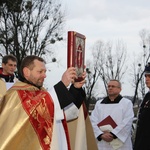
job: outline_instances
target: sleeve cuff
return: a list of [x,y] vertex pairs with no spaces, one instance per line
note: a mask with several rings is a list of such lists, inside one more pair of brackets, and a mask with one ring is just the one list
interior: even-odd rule
[[114,140],[115,139],[118,137],[116,135],[111,132],[110,132],[113,136]]
[[102,140],[101,136],[104,134],[100,134],[97,138],[98,141],[101,141]]

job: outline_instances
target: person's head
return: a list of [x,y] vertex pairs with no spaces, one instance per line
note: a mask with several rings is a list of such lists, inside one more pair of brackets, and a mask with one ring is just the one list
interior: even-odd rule
[[28,56],[24,58],[21,64],[20,69],[20,75],[25,78],[25,79],[31,83],[32,83],[38,87],[41,87],[43,85],[44,79],[45,77],[46,79],[46,69],[45,64],[46,62],[40,57],[33,55],[29,56]]
[[2,58],[2,62],[3,74],[7,75],[12,74],[14,74],[15,71],[17,66],[17,58],[14,56],[10,54],[11,55],[7,55]]
[[148,88],[150,88],[150,61],[145,67],[144,73],[145,75],[145,82]]
[[121,90],[121,83],[117,80],[113,79],[109,81],[108,86],[108,96],[112,97],[116,97],[120,94]]

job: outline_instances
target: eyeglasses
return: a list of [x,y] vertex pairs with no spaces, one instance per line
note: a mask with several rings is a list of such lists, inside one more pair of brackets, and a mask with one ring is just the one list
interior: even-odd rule
[[112,85],[108,85],[108,88],[121,88],[118,86]]

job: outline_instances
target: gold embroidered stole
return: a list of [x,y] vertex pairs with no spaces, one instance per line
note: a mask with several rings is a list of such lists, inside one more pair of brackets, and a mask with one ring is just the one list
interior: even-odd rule
[[50,145],[52,140],[53,124],[54,116],[54,105],[51,97],[47,92],[43,91],[34,91],[18,90],[18,93],[21,100],[22,105],[24,109],[29,117],[30,122],[35,131],[37,135],[42,148],[44,149],[42,150],[46,150],[50,149]]

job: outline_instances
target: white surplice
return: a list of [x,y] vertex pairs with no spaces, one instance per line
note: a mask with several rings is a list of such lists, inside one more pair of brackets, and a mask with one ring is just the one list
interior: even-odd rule
[[[101,103],[102,100],[97,101],[95,108],[92,112],[91,116],[91,120],[94,131],[95,137],[96,139],[100,134],[104,133],[99,129],[100,128],[96,125],[100,122],[105,118],[110,115],[116,123],[117,125],[118,126],[111,131],[111,132],[117,136],[119,140],[123,142],[123,146],[118,149],[119,150],[132,150],[131,133],[132,123],[134,115],[133,110],[133,106],[131,101],[125,98],[122,98],[119,103],[107,104]],[[110,144],[109,142],[105,142],[104,140],[98,141],[97,139],[97,142],[99,150],[113,150],[113,148]]]
[[48,91],[50,94],[53,100],[54,104],[54,113],[55,111],[54,116],[55,114],[54,119],[54,123],[53,136],[51,145],[51,149],[54,150],[68,150],[67,143],[66,135],[64,129],[62,122],[62,121],[64,118],[64,113],[65,113],[67,121],[77,118],[78,116],[79,111],[77,107],[72,103],[66,107],[65,107],[64,111],[63,109],[61,109],[58,98],[54,89],[55,88],[53,88]]

